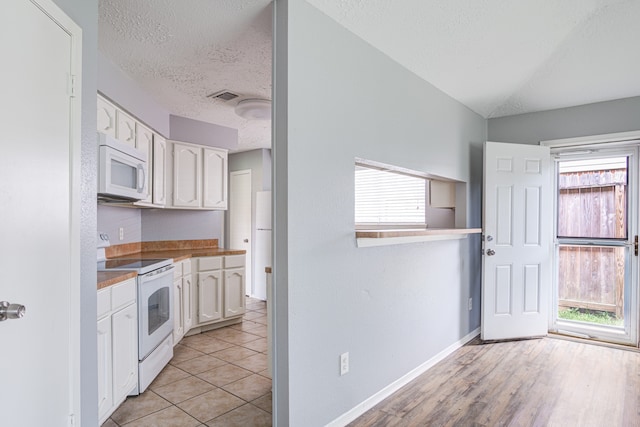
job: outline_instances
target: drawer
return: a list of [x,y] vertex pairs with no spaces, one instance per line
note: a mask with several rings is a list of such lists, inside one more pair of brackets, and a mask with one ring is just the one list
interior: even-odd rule
[[136,279],[132,278],[117,284],[110,287],[111,291],[111,309],[114,311],[126,306],[136,301]]
[[187,259],[182,262],[182,275],[185,276],[189,274],[191,274],[191,259]]
[[104,316],[108,314],[111,310],[111,286],[97,291],[97,318],[99,319]]
[[229,256],[225,256],[224,263],[224,267],[225,269],[232,268],[241,268],[245,266],[245,255],[231,255]]
[[222,268],[222,257],[202,257],[198,259],[198,271],[217,270]]

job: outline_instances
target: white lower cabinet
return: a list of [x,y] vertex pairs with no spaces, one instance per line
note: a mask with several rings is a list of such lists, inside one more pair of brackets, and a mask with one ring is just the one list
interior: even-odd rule
[[197,318],[197,324],[202,324],[222,319],[221,301],[222,303],[222,274],[221,270],[215,270],[209,271],[198,272],[198,294],[197,299],[198,303]]
[[98,291],[97,298],[98,317],[97,328],[98,350],[98,403],[100,424],[102,424],[138,385],[138,336],[136,290],[136,279],[129,279]]
[[192,295],[191,259],[188,259],[174,264],[174,323],[173,338],[174,346],[177,345],[184,336],[193,325],[193,317],[192,312],[193,308]]
[[108,416],[113,407],[113,386],[112,363],[112,344],[111,317],[106,317],[98,321],[97,326],[97,342],[98,364],[98,409],[101,424]]
[[224,256],[224,317],[227,318],[243,315],[245,312],[245,255]]
[[245,303],[244,286],[245,282],[244,255],[228,255],[230,256],[207,257],[197,258],[197,287],[198,291],[196,308],[197,318],[197,326],[240,317],[245,311]]
[[174,345],[178,343],[184,336],[239,322],[245,311],[245,255],[230,255],[226,256],[198,257],[175,263],[174,278],[174,329],[173,333]]
[[127,395],[137,386],[138,378],[138,335],[137,304],[132,304],[118,311],[112,315],[112,349],[113,355],[112,359],[113,367],[113,387],[114,399],[117,405],[124,401]]

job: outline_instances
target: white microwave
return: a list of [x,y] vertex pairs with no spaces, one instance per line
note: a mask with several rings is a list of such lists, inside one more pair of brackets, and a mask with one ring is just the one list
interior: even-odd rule
[[99,158],[98,165],[98,199],[104,201],[137,201],[145,198],[147,193],[147,166],[145,153],[117,140],[109,135],[98,133]]

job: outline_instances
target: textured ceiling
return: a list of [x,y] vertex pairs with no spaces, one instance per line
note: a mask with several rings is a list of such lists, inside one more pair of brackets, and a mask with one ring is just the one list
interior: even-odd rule
[[[564,107],[640,95],[640,0],[306,0],[311,4],[393,59],[484,117],[489,118]],[[238,100],[226,103],[208,98],[209,94],[225,89],[241,94],[242,98],[271,98],[271,0],[153,0],[99,0],[99,50],[151,94],[159,104],[174,114],[236,128],[239,132],[239,150],[270,147],[270,121],[245,121],[234,114],[233,109]]]
[[313,5],[393,59],[484,117],[496,117],[564,107],[640,95],[640,0],[398,0],[307,0]]
[[[173,114],[238,129],[239,151],[271,146],[270,120],[246,120],[235,115],[234,108],[239,100],[249,98],[271,99],[271,61],[272,13],[271,0],[191,0],[187,1],[165,0],[99,0],[99,50],[150,94],[162,106]],[[240,94],[240,98],[227,102],[206,97],[211,94],[225,89]]]

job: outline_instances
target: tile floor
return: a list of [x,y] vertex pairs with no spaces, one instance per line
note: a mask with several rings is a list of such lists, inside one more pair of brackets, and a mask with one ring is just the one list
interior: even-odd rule
[[124,426],[129,427],[192,427],[271,426],[271,379],[267,369],[267,319],[265,302],[248,297],[246,305],[247,309],[242,323],[184,338],[174,349],[174,357],[144,393],[136,397],[129,397],[102,426],[104,427]]

